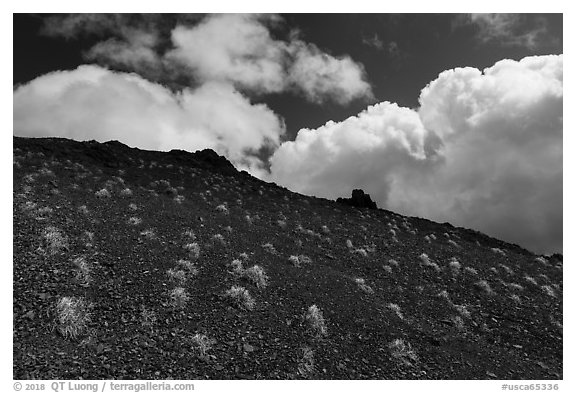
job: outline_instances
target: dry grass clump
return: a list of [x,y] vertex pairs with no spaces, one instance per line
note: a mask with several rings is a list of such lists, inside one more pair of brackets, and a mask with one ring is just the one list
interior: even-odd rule
[[150,228],[151,229],[147,229],[141,232],[140,235],[149,240],[153,240],[157,238],[157,237],[154,230]]
[[510,295],[509,298],[517,304],[521,304],[522,303],[521,299],[518,295],[514,294],[512,295]]
[[196,236],[193,230],[191,229],[189,229],[184,232],[184,236],[188,238],[192,241],[194,241],[196,240]]
[[454,304],[453,307],[461,316],[465,318],[469,318],[471,317],[471,313],[470,312],[465,305],[458,305]]
[[130,225],[134,225],[134,226],[138,225],[142,223],[142,219],[141,219],[137,217],[130,217],[128,220],[128,224]]
[[170,305],[175,308],[184,308],[187,304],[189,300],[189,296],[187,292],[184,288],[180,287],[177,287],[172,289],[169,293],[169,295]]
[[193,349],[197,354],[198,356],[205,357],[207,353],[212,347],[215,342],[214,340],[208,338],[206,335],[197,333],[188,340]]
[[298,362],[298,372],[302,377],[307,378],[311,378],[314,374],[315,370],[314,351],[310,347],[306,346],[300,349],[300,356]]
[[448,243],[454,247],[457,248],[461,247],[454,241],[454,240],[450,239],[449,241],[448,239]]
[[510,267],[503,264],[499,264],[500,267],[509,275],[514,275],[514,272]]
[[142,306],[141,309],[140,319],[141,321],[142,327],[152,332],[154,328],[154,326],[157,320],[157,316],[156,312],[147,309],[146,307]]
[[541,288],[543,292],[547,295],[551,297],[556,297],[556,293],[552,287],[548,285],[543,285]]
[[133,191],[131,189],[127,188],[124,188],[120,193],[121,196],[124,197],[129,197],[133,195]]
[[367,257],[368,255],[367,251],[363,248],[358,248],[360,249],[354,249],[353,252],[354,253],[361,255],[363,257]]
[[187,280],[187,278],[186,273],[182,270],[172,268],[167,271],[167,272],[170,282],[174,283],[177,285],[181,286],[185,284]]
[[226,205],[227,204],[221,204],[217,206],[216,207],[216,211],[225,215],[228,215],[229,213],[229,211]]
[[452,316],[450,319],[452,323],[456,328],[456,329],[461,331],[465,330],[465,324],[463,318],[460,316]]
[[537,286],[538,284],[537,282],[533,277],[525,275],[524,278],[526,281],[533,285]]
[[227,244],[226,243],[224,236],[220,234],[216,234],[212,236],[212,240],[214,244],[218,244],[221,246],[226,247]]
[[182,259],[181,259],[177,261],[177,264],[185,271],[187,276],[195,276],[198,274],[198,270],[194,263],[188,260]]
[[357,278],[354,280],[357,285],[358,285],[359,289],[368,294],[373,294],[374,292],[374,291],[370,286],[366,284],[365,280],[362,278]]
[[230,264],[230,265],[232,268],[232,274],[236,275],[234,276],[241,277],[244,273],[244,269],[241,261],[237,259],[234,259]]
[[303,255],[292,255],[289,257],[289,261],[293,264],[292,265],[296,267],[301,267],[302,264],[310,264],[312,263],[311,259],[307,256]]
[[50,255],[54,255],[64,250],[68,250],[69,248],[67,239],[57,227],[49,226],[43,230],[42,236],[43,240],[44,250],[48,252]]
[[493,295],[494,293],[492,289],[486,280],[481,280],[475,283],[474,282],[474,287],[481,292],[487,295]]
[[548,266],[549,264],[545,258],[541,256],[534,258],[534,261],[545,266]]
[[399,319],[404,320],[404,317],[402,313],[401,309],[399,305],[394,303],[389,303],[388,302],[387,307],[395,313]]
[[308,322],[310,328],[314,335],[318,337],[323,336],[327,334],[327,329],[324,317],[322,311],[315,305],[311,305],[308,309],[304,319]]
[[471,267],[465,267],[464,270],[464,272],[470,275],[477,276],[478,274],[477,270]]
[[261,246],[265,249],[264,250],[268,252],[277,255],[275,254],[279,254],[278,253],[275,248],[271,243],[266,243]]
[[78,270],[75,277],[76,281],[80,283],[80,285],[84,286],[88,286],[92,281],[91,274],[90,276],[91,271],[91,267],[83,256],[81,256],[74,259],[73,263]]
[[54,177],[55,175],[53,171],[44,167],[38,171],[39,176],[40,175],[45,176]]
[[458,276],[460,272],[461,268],[461,264],[459,262],[456,257],[452,257],[449,263],[449,267],[451,272],[453,276]]
[[81,335],[86,331],[88,323],[91,321],[91,311],[92,305],[82,298],[70,296],[60,298],[55,307],[56,313],[56,325],[57,329],[64,338],[70,338],[74,339]]
[[524,289],[525,288],[521,285],[516,283],[508,283],[507,286],[508,288],[519,291],[523,291]]
[[268,284],[269,277],[266,274],[263,268],[257,265],[256,265],[244,270],[243,275],[246,278],[254,284],[255,284],[258,289],[264,289]]
[[388,346],[391,352],[392,357],[396,360],[407,366],[412,366],[418,362],[418,357],[415,351],[411,347],[410,343],[405,342],[403,339],[394,339]]
[[173,199],[176,203],[181,204],[184,202],[185,198],[185,197],[181,195],[178,195],[173,198]]
[[450,298],[449,294],[447,290],[441,290],[443,291],[439,292],[437,296],[441,299],[442,299],[451,304],[452,302]]
[[183,246],[186,251],[187,249],[190,258],[194,260],[199,258],[200,254],[200,247],[197,242],[192,242],[194,243],[188,243]]
[[499,248],[491,248],[491,251],[497,254],[504,256],[506,256],[506,252]]
[[46,206],[40,208],[36,211],[36,215],[37,215],[36,219],[41,220],[47,219],[50,214],[53,213],[53,209],[50,207]]
[[433,268],[436,272],[440,272],[441,269],[440,268],[435,262],[432,262],[426,253],[422,253],[419,257],[420,261],[423,266]]
[[110,198],[111,196],[111,194],[109,190],[105,188],[104,188],[100,190],[95,192],[95,196],[98,198]]
[[35,202],[27,201],[21,205],[21,209],[24,211],[31,211],[35,209],[36,209],[37,205]]
[[238,286],[233,286],[228,290],[226,291],[225,296],[229,298],[236,306],[242,309],[248,310],[252,310],[255,306],[255,302],[248,291],[244,287]]

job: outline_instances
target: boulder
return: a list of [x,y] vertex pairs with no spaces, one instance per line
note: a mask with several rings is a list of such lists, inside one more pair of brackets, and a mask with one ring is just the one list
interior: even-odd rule
[[351,198],[338,198],[336,202],[344,204],[355,207],[373,209],[377,209],[377,205],[371,198],[369,194],[365,194],[363,190],[359,189],[353,189]]

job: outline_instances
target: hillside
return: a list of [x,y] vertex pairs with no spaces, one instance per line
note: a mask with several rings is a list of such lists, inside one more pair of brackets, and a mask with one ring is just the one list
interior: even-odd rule
[[323,199],[303,196],[236,171],[228,161],[209,150],[192,154],[184,151],[156,152],[133,149],[119,143],[76,142],[58,138],[32,139],[14,137],[13,180],[13,323],[14,379],[548,379],[562,379],[562,256],[543,257],[477,232],[382,210],[361,209]]

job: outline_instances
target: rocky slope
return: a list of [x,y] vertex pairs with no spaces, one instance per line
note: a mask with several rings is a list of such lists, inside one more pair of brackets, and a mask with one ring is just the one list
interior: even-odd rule
[[155,152],[132,149],[117,142],[76,142],[58,138],[32,139],[14,137],[13,180],[13,323],[14,379],[22,379],[542,379],[562,379],[562,256],[543,257],[477,232],[382,210],[361,209],[327,200],[303,196],[236,171],[230,163],[213,152]]

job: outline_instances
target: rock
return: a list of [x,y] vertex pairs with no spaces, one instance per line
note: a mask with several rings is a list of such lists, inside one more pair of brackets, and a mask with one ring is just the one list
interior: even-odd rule
[[376,203],[372,200],[369,194],[365,194],[363,190],[359,189],[353,189],[351,198],[338,198],[336,202],[344,204],[351,206],[360,208],[377,209]]

